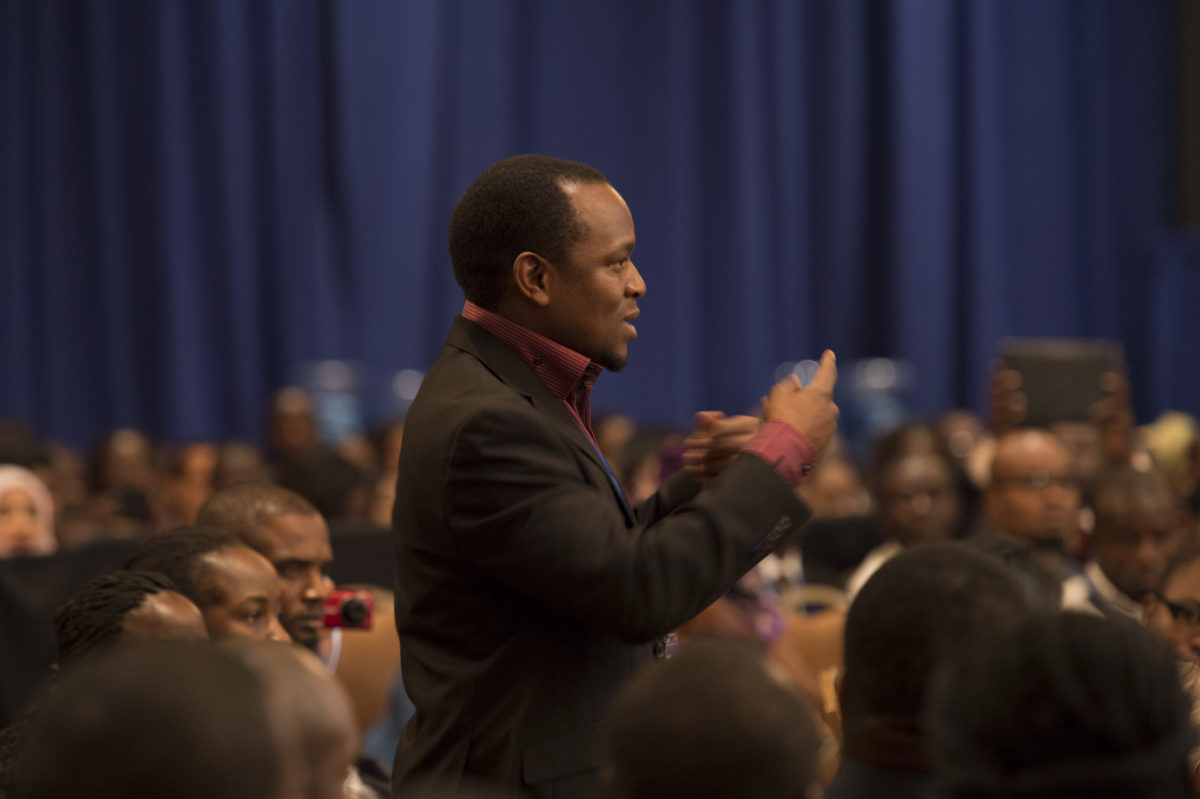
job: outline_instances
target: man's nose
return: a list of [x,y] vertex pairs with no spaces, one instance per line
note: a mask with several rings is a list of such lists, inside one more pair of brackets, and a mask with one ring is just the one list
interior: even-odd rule
[[646,285],[643,279],[632,260],[629,263],[631,272],[629,281],[626,292],[628,296],[637,297],[644,296],[646,289]]
[[309,575],[303,590],[303,598],[308,601],[315,601],[322,600],[333,589],[333,582],[328,576],[319,572],[315,572]]

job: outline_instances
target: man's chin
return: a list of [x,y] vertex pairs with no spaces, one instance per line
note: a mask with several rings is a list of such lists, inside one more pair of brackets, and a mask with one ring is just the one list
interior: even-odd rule
[[294,643],[314,651],[318,649],[324,629],[323,627],[315,629],[306,625],[297,625],[293,629],[288,631]]
[[622,371],[625,367],[627,363],[627,353],[605,353],[599,358],[594,359],[598,363],[606,370],[614,373]]

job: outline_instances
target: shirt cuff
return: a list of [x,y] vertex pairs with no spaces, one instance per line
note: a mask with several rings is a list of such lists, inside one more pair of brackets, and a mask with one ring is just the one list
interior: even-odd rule
[[787,421],[780,419],[772,419],[767,421],[751,441],[744,447],[744,451],[752,453],[761,458],[769,465],[786,481],[795,488],[806,480],[815,464],[817,455],[816,449],[808,437]]

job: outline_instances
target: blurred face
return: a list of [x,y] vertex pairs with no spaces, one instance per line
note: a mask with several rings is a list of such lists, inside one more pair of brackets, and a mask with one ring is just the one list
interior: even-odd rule
[[208,635],[203,616],[197,606],[183,595],[173,591],[164,591],[147,595],[140,605],[126,614],[121,626],[120,642],[124,643],[157,640],[178,640],[207,639]]
[[333,559],[327,525],[321,516],[292,513],[275,517],[269,521],[270,544],[265,553],[278,575],[278,584],[282,587],[283,607],[281,621],[293,640],[311,649],[315,649],[324,633],[322,604],[334,586],[326,573]]
[[882,477],[878,501],[880,522],[886,535],[905,545],[926,541],[943,540],[951,538],[962,517],[962,502],[955,488],[951,471],[942,459],[931,453],[917,453],[903,457],[893,464]]
[[1179,657],[1200,664],[1200,558],[1183,565],[1171,572],[1158,595],[1148,595],[1144,601],[1144,616],[1148,627],[1164,637],[1173,647]]
[[638,335],[633,323],[638,314],[637,301],[645,292],[645,284],[631,259],[635,238],[632,216],[622,197],[607,183],[570,184],[567,193],[586,228],[585,236],[573,246],[566,263],[552,265],[554,278],[549,309],[548,336],[612,371],[619,371],[626,364],[628,343]]
[[814,517],[831,518],[854,516],[865,512],[869,504],[859,477],[853,466],[844,461],[834,460],[823,464],[797,489],[797,493],[809,504]]
[[217,600],[201,610],[210,637],[217,639],[227,637],[244,637],[288,642],[290,638],[278,619],[282,608],[282,598],[278,579],[270,561],[249,547],[239,545],[224,548],[203,556],[204,579]]
[[1093,540],[1094,555],[1105,575],[1128,596],[1138,599],[1149,593],[1158,591],[1170,562],[1177,554],[1183,541],[1179,518],[1171,506],[1169,498],[1157,492],[1137,491],[1105,499],[1103,513],[1098,513]]
[[1026,431],[1006,437],[998,443],[992,471],[992,479],[985,496],[987,512],[1000,529],[1007,534],[1030,541],[1063,541],[1076,526],[1080,498],[1067,450],[1051,435],[1041,431]]
[[33,498],[27,491],[19,488],[12,488],[0,495],[0,557],[10,557],[31,554],[34,550],[39,530],[38,521],[38,511]]

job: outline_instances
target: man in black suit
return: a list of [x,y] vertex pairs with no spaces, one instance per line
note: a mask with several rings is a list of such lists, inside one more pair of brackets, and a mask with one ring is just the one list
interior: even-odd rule
[[467,302],[407,416],[394,513],[398,573],[396,607],[405,685],[417,709],[401,740],[395,761],[394,790],[398,796],[421,780],[486,780],[512,796],[596,797],[606,708],[615,690],[643,661],[666,654],[665,636],[716,599],[807,517],[809,511],[793,492],[835,430],[837,409],[831,398],[837,371],[830,351],[809,388],[789,379],[774,386],[764,404],[766,423],[700,413],[690,461],[696,467],[667,481],[653,498],[631,508],[593,439],[588,397],[600,370],[623,368],[645,285],[630,257],[636,240],[629,208],[601,173],[583,164],[541,156],[516,156],[487,168],[459,201],[450,224],[450,257]]

